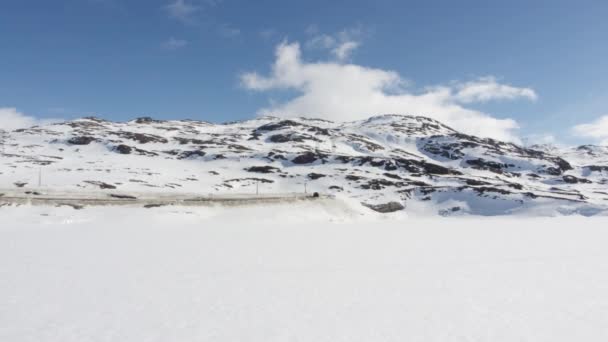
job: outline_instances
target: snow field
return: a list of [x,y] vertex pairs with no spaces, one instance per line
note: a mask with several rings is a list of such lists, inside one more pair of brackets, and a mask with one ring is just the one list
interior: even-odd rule
[[310,202],[295,207],[287,205],[231,208],[196,208],[170,207],[151,209],[102,207],[75,211],[70,208],[0,207],[0,341],[474,341],[605,341],[608,337],[608,234],[606,217],[488,218],[408,218],[403,214],[381,215],[364,214],[346,203]]

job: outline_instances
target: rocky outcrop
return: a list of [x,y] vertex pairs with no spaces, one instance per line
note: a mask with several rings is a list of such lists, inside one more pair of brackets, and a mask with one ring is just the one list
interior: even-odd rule
[[281,170],[280,169],[275,167],[269,166],[251,166],[253,167],[245,168],[245,170],[249,172],[260,173],[273,173],[278,172]]
[[390,213],[403,210],[406,208],[401,203],[395,202],[386,202],[388,203],[378,204],[372,204],[362,203],[362,205],[375,211],[381,213]]
[[96,138],[88,136],[76,136],[78,137],[73,137],[68,140],[68,144],[75,145],[88,145],[92,142],[96,141]]

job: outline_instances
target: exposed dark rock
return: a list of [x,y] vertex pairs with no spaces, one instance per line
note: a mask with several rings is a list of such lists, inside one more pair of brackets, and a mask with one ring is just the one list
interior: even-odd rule
[[162,151],[162,153],[174,156],[178,155],[181,151],[182,150],[173,149],[175,150],[168,150]]
[[383,175],[389,178],[401,180],[402,179],[404,179],[398,175],[390,173],[384,173]]
[[119,194],[110,194],[109,196],[113,198],[119,199],[123,199],[136,200],[137,198],[137,197],[129,195]]
[[269,166],[251,166],[253,167],[245,168],[245,170],[249,172],[262,173],[274,173],[280,171],[280,169],[275,167]]
[[135,119],[135,121],[138,124],[144,124],[157,123],[161,123],[164,121],[160,120],[156,120],[150,117],[142,117]]
[[23,182],[16,182],[14,183],[13,183],[16,187],[21,188],[22,188],[29,183]]
[[470,165],[474,168],[483,170],[487,170],[496,173],[504,173],[503,169],[505,169],[514,166],[510,164],[500,163],[479,158],[480,159],[476,159],[466,160],[466,164]]
[[203,151],[199,150],[195,150],[191,151],[184,151],[179,154],[178,159],[186,159],[199,157],[203,157],[207,154]]
[[334,185],[328,187],[330,188],[328,189],[333,190],[342,191],[344,190],[343,187]]
[[387,203],[381,204],[372,204],[362,203],[362,205],[380,213],[389,213],[398,211],[403,210],[406,208],[400,203],[392,201]]
[[306,130],[309,132],[314,132],[315,134],[319,134],[329,136],[330,134],[328,129],[326,129],[314,126],[308,126],[310,127]]
[[293,163],[298,164],[309,164],[314,162],[321,157],[319,154],[316,154],[312,152],[306,152],[296,157],[292,160]]
[[362,179],[365,177],[362,177],[354,175],[348,175],[344,177],[346,178],[344,179],[351,181],[357,181]]
[[260,133],[256,132],[252,132],[250,138],[247,139],[250,141],[255,140],[259,140],[259,138],[261,135]]
[[206,144],[216,144],[216,142],[190,138],[177,137],[173,137],[173,139],[182,145],[191,144],[201,145]]
[[92,142],[96,141],[96,139],[92,137],[88,136],[77,136],[79,137],[74,137],[70,138],[67,142],[72,145],[88,145]]
[[573,168],[568,162],[561,158],[557,157],[558,158],[554,158],[553,160],[558,166],[560,170],[565,171],[572,170]]
[[453,214],[462,210],[462,208],[457,206],[455,207],[453,207],[445,209],[439,211],[439,215],[444,216],[448,216]]
[[320,140],[311,136],[307,135],[300,134],[294,133],[290,133],[292,134],[277,134],[270,136],[269,141],[275,143],[298,142],[303,142],[307,140],[312,141],[319,142]]
[[580,178],[570,175],[564,175],[562,178],[563,181],[570,184],[585,183],[592,183],[592,182],[584,178]]
[[302,124],[298,122],[291,120],[285,120],[275,123],[271,123],[263,125],[257,128],[256,131],[272,131],[282,129],[288,127],[294,127],[301,126]]
[[133,149],[129,146],[122,144],[115,147],[115,151],[116,151],[121,154],[131,154],[132,150]]
[[466,181],[465,181],[467,185],[475,186],[490,185],[491,183],[483,181],[481,181],[473,179],[466,179]]
[[133,149],[137,154],[147,156],[153,157],[158,155],[157,153],[148,151],[134,147]]
[[544,169],[544,173],[555,176],[558,176],[562,174],[562,170],[558,168],[552,167],[546,167],[548,168]]
[[601,172],[603,171],[608,172],[608,166],[592,165],[588,165],[590,166],[585,166],[585,168],[592,172]]
[[150,134],[136,133],[124,131],[119,131],[117,132],[109,132],[109,134],[115,135],[125,139],[128,139],[136,141],[141,144],[152,143],[166,143],[169,141],[162,137]]
[[446,175],[450,174],[455,175],[461,175],[462,173],[458,171],[445,167],[435,164],[429,163],[422,161],[420,164],[426,173],[431,174],[442,175]]
[[386,187],[398,187],[396,188],[402,187],[406,185],[406,183],[402,182],[395,182],[384,179],[371,179],[373,180],[369,180],[366,184],[362,184],[360,187],[363,189],[368,190],[381,190],[385,188]]
[[431,186],[430,185],[430,184],[420,181],[416,181],[408,180],[407,184],[410,185],[421,187]]
[[239,178],[235,179],[230,179],[225,181],[225,183],[233,182],[250,181],[254,181],[262,183],[274,183],[274,181],[272,180],[261,178]]
[[348,134],[347,136],[350,141],[372,152],[385,149],[384,147],[372,141],[368,138],[364,136],[356,134]]
[[161,207],[167,205],[165,204],[148,204],[144,205],[144,208],[148,209],[153,208]]
[[314,180],[321,178],[326,177],[326,175],[317,173],[310,173],[307,175],[309,179]]
[[507,183],[506,186],[507,186],[514,189],[521,190],[523,189],[523,185],[522,184],[514,183]]
[[512,192],[507,190],[494,187],[477,187],[475,188],[470,188],[474,191],[480,194],[481,195],[485,194],[487,192],[491,192],[498,193],[503,195],[507,195],[512,194]]

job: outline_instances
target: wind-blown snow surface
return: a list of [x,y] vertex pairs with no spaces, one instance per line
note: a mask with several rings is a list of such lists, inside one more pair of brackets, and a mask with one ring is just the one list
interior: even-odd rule
[[608,219],[604,217],[511,218],[449,218],[407,219],[404,213],[370,215],[337,201],[303,203],[299,205],[229,208],[166,207],[149,210],[129,207],[97,208],[5,207],[0,210],[0,341],[68,341],[513,341],[604,341],[608,340]]

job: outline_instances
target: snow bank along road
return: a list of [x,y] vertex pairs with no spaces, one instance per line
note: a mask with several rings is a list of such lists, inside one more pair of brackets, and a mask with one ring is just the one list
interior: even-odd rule
[[302,193],[249,194],[203,194],[138,192],[112,192],[78,191],[60,191],[52,189],[0,189],[0,206],[8,204],[53,205],[66,205],[80,208],[85,205],[101,206],[106,205],[134,205],[151,206],[174,205],[184,205],[191,206],[220,204],[225,205],[239,205],[267,203],[286,203],[305,200],[332,199],[333,195],[314,193],[310,194]]
[[265,341],[608,341],[608,219],[604,217],[409,219],[400,215],[363,216],[345,206],[307,202],[298,204],[232,208],[166,207],[149,210],[124,207],[84,208],[0,207],[0,341]]

